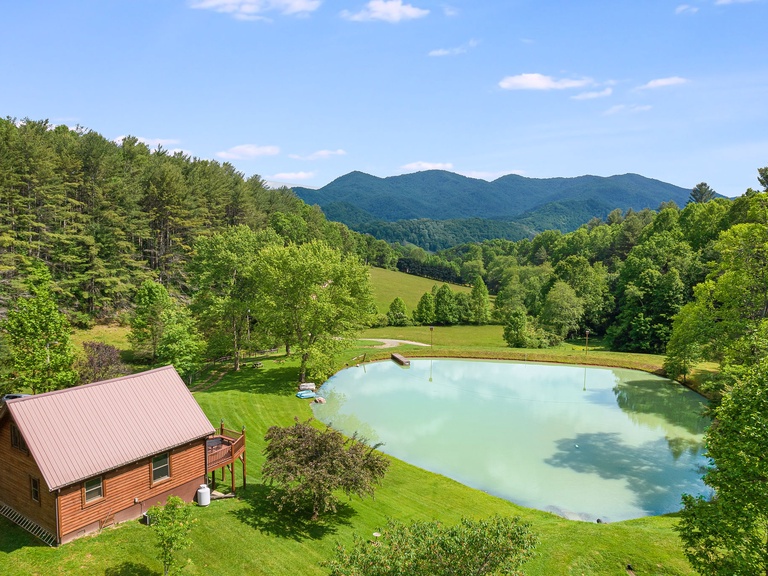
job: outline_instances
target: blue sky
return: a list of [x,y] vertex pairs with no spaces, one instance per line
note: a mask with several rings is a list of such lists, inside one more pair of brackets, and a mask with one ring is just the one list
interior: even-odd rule
[[768,0],[569,0],[471,0],[3,0],[0,64],[4,80],[0,96],[0,115],[90,128],[113,140],[130,133],[155,146],[231,163],[247,175],[258,174],[267,180],[318,187],[352,170],[387,176],[437,167],[488,180],[510,173],[541,177],[637,173],[689,188],[702,180],[729,197],[757,187],[756,170],[768,162]]

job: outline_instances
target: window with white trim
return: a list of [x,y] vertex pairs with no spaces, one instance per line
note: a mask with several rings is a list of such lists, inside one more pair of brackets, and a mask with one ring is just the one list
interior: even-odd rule
[[166,453],[156,456],[152,460],[152,482],[154,483],[170,477],[170,468],[169,453]]
[[99,499],[103,498],[103,485],[102,478],[100,475],[99,477],[84,481],[84,499],[85,503],[89,503]]

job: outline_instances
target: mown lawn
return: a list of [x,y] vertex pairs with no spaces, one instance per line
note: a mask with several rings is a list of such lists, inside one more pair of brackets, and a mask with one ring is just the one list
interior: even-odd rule
[[[440,281],[411,275],[397,271],[388,270],[371,266],[370,270],[374,299],[379,313],[386,313],[392,301],[398,296],[403,299],[406,305],[409,315],[413,312],[419,300],[425,292],[430,292],[435,283],[439,286],[444,283]],[[471,292],[471,287],[450,284],[451,289],[455,292]]]
[[[537,557],[525,567],[527,575],[626,575],[625,567],[630,563],[638,575],[672,575],[693,574],[681,552],[672,517],[655,517],[609,524],[595,524],[566,520],[548,513],[526,509],[392,458],[392,465],[374,500],[353,500],[345,504],[336,515],[316,524],[276,512],[265,499],[269,488],[259,483],[264,434],[270,425],[290,425],[295,417],[302,419],[311,417],[310,403],[293,397],[297,373],[295,361],[275,357],[264,359],[264,369],[245,368],[239,373],[230,373],[210,388],[203,383],[195,396],[214,425],[223,417],[229,428],[247,427],[248,488],[238,490],[238,498],[213,502],[208,508],[195,508],[194,546],[184,555],[190,559],[183,573],[192,575],[215,574],[313,575],[326,573],[320,563],[332,556],[337,542],[351,543],[353,533],[366,537],[383,526],[389,517],[404,521],[438,519],[451,524],[463,516],[482,518],[495,513],[522,517],[540,537]],[[156,557],[151,529],[134,521],[55,549],[45,547],[8,522],[0,518],[0,574],[96,574],[110,576],[148,576],[162,573]],[[491,345],[492,334],[501,327],[466,327],[455,330],[436,327],[434,353],[472,353],[468,340],[475,343],[474,354],[490,358],[503,351],[503,344]],[[389,336],[429,342],[428,328],[410,328],[385,333]],[[361,352],[389,354],[393,349],[383,351],[363,342],[346,354],[347,361]],[[417,347],[404,346],[397,349],[411,355]],[[621,354],[612,365],[630,359]],[[381,333],[371,330],[366,334],[373,338]],[[584,354],[584,350],[572,349],[575,354]],[[476,345],[487,340],[487,348]],[[594,355],[608,353],[595,349]]]

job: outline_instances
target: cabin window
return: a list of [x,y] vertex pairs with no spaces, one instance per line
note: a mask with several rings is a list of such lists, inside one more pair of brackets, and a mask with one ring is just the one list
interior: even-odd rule
[[30,476],[30,495],[32,500],[39,503],[40,501],[40,484],[39,479],[34,477]]
[[11,431],[11,441],[12,447],[17,449],[28,454],[29,450],[18,428],[15,424],[11,423],[10,429]]
[[84,501],[87,503],[103,498],[103,489],[102,476],[85,481],[84,486]]
[[171,477],[170,476],[169,453],[166,453],[156,456],[152,460],[152,483]]

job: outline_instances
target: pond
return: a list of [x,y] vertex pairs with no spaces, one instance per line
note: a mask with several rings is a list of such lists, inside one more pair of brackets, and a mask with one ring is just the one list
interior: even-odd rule
[[383,442],[382,451],[417,466],[519,504],[575,519],[615,521],[680,510],[682,493],[703,494],[702,469],[708,462],[704,455],[703,434],[710,421],[702,415],[708,402],[697,394],[663,378],[633,370],[518,362],[418,359],[406,369],[388,360],[342,370],[319,389],[327,404],[312,404],[316,418],[350,435],[356,431],[371,443]]

